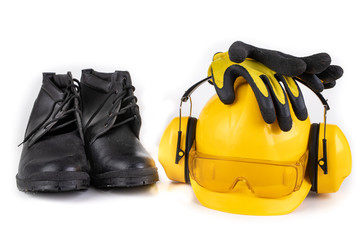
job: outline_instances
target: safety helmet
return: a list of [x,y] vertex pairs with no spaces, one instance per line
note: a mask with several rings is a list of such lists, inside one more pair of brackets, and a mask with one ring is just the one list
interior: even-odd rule
[[[249,85],[243,81],[237,81],[235,92],[237,96],[235,102],[230,105],[223,104],[216,95],[209,100],[202,110],[198,119],[191,117],[181,117],[173,119],[166,129],[160,142],[159,151],[159,159],[169,179],[181,182],[190,182],[197,199],[206,207],[226,212],[251,215],[276,215],[289,213],[296,209],[305,198],[310,190],[320,193],[337,192],[342,182],[351,173],[351,155],[348,143],[344,135],[337,126],[324,123],[311,125],[310,120],[301,121],[296,118],[292,110],[293,128],[287,132],[282,131],[277,124],[267,124],[263,120],[253,92]],[[191,87],[187,92],[191,93],[195,87]]]

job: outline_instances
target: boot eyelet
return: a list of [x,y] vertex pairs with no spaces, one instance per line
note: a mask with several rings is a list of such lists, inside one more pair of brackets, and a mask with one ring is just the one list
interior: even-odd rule
[[107,115],[110,117],[113,115],[112,112]]
[[119,92],[119,90],[115,90],[115,94],[118,94]]
[[104,125],[106,129],[108,127],[108,123],[107,123]]

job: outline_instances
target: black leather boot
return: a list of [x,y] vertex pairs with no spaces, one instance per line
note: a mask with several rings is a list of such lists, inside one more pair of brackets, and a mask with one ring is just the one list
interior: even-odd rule
[[54,73],[44,73],[42,86],[33,108],[27,127],[23,144],[23,148],[17,176],[16,175],[18,189],[22,191],[30,191],[53,192],[79,190],[88,188],[90,183],[89,170],[89,165],[85,154],[83,132],[82,134],[81,112],[79,108],[79,97],[78,88],[75,84],[70,73],[63,75],[58,75]]
[[87,156],[90,162],[91,168],[91,181],[92,185],[99,188],[114,187],[128,187],[145,185],[155,183],[158,179],[157,169],[153,160],[143,147],[139,140],[139,133],[141,125],[141,120],[136,98],[133,93],[135,89],[132,85],[129,73],[125,71],[117,71],[113,73],[101,73],[90,69],[82,71],[80,87],[81,96],[82,100],[83,122]]

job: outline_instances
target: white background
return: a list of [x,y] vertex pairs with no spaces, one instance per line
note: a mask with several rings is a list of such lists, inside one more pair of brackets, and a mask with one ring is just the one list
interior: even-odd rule
[[[357,1],[224,1],[107,1],[21,1],[13,0],[0,2],[0,44],[1,108],[0,227],[0,239],[196,239],[307,239],[312,238],[359,239],[359,137],[358,113],[359,109],[359,20]],[[331,55],[334,63],[342,66],[346,72],[335,88],[324,93],[332,108],[327,121],[339,125],[346,135],[351,146],[353,159],[353,172],[345,181],[338,193],[318,196],[310,194],[296,211],[288,215],[271,217],[259,217],[228,214],[205,208],[196,199],[189,185],[176,184],[169,181],[157,159],[158,145],[163,131],[170,120],[177,115],[179,98],[188,87],[205,76],[213,54],[219,51],[226,51],[234,40],[240,40],[261,47],[275,49],[299,56],[325,51]],[[80,70],[91,67],[99,71],[129,70],[131,74],[138,98],[143,120],[141,140],[154,158],[159,169],[160,181],[152,187],[106,191],[93,189],[83,192],[60,194],[25,194],[17,190],[15,178],[21,149],[15,146],[21,142],[32,106],[41,84],[41,74],[45,71],[54,71],[61,74],[71,70],[75,78],[80,78]],[[312,122],[322,121],[322,106],[309,90],[303,89]],[[195,116],[199,113],[203,105],[215,91],[211,86],[204,86],[193,96]]]

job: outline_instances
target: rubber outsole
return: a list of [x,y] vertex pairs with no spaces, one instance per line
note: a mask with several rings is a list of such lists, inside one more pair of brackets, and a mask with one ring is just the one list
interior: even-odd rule
[[157,182],[159,179],[156,166],[155,168],[137,169],[132,169],[121,171],[116,171],[99,174],[91,175],[91,185],[97,188],[109,188],[132,187],[149,185]]
[[67,192],[72,191],[85,190],[89,188],[90,184],[90,178],[88,174],[84,172],[61,172],[59,173],[41,173],[31,178],[27,179],[21,179],[17,174],[16,178],[17,182],[17,186],[20,191],[27,192]]

